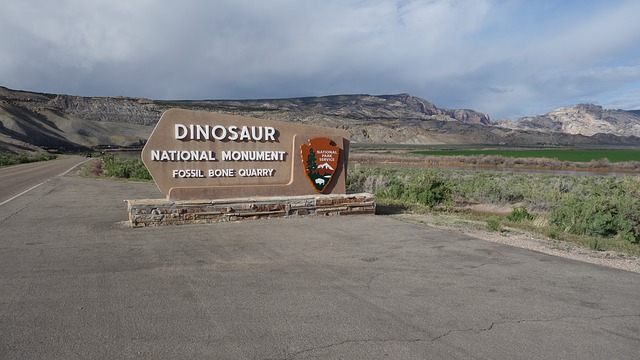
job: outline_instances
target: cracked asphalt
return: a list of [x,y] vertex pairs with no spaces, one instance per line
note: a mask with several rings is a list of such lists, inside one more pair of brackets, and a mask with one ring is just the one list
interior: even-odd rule
[[266,221],[133,229],[121,224],[127,217],[125,199],[158,198],[162,196],[152,184],[83,179],[72,174],[56,177],[0,207],[0,359],[113,359],[118,358],[187,359],[636,359],[640,353],[640,275],[480,240],[455,231],[430,228],[381,216],[276,219]]

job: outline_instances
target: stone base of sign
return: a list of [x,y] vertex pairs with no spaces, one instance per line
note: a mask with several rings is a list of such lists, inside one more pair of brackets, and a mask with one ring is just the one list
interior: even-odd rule
[[340,215],[375,214],[375,196],[366,192],[356,194],[318,195],[281,197],[261,197],[226,199],[210,200],[190,200],[176,201],[161,199],[127,200],[130,225],[136,227],[166,225],[195,224],[247,220],[304,216],[335,216]]

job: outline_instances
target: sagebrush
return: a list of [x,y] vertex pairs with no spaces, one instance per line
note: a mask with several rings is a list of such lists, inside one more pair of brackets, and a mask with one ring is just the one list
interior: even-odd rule
[[106,176],[118,178],[142,180],[151,180],[152,178],[148,171],[140,159],[112,156],[105,156],[102,160],[101,170]]
[[616,236],[636,244],[640,239],[640,178],[636,176],[589,176],[510,172],[470,171],[380,168],[354,165],[348,172],[347,184],[350,191],[362,191],[375,193],[380,202],[391,200],[430,206],[443,205],[440,209],[458,205],[475,203],[488,204],[511,205],[513,210],[506,218],[511,222],[532,221],[537,216],[532,210],[549,214],[549,224],[557,231],[581,235],[609,237]]

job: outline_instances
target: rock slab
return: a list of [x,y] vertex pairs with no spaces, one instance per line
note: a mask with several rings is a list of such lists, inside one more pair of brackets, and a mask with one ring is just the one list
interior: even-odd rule
[[153,199],[125,200],[128,204],[129,223],[133,227],[168,225],[196,224],[289,217],[308,216],[374,215],[376,206],[374,194],[358,193],[356,194],[314,195],[283,197],[263,197],[205,200],[174,201],[163,199]]

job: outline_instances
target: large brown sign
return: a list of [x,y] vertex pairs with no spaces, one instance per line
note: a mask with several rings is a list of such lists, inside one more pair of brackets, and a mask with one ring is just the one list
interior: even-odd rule
[[171,200],[195,200],[239,197],[304,195],[317,193],[328,194],[344,194],[347,162],[349,146],[348,134],[345,130],[296,124],[231,115],[175,109],[171,109],[164,113],[152,133],[142,152],[142,159],[160,190]]

